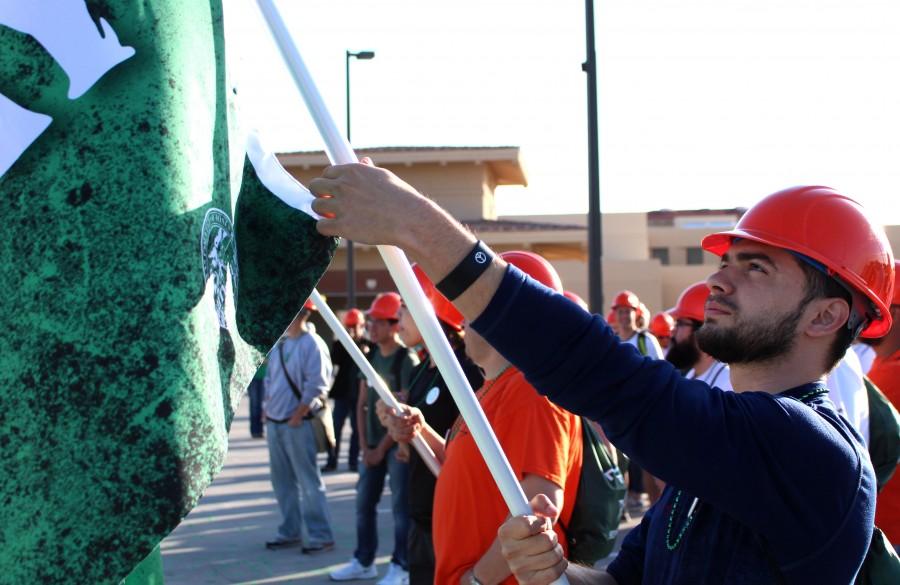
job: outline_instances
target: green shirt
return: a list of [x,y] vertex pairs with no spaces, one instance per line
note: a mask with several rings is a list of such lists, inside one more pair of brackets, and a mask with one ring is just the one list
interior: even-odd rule
[[[395,394],[402,389],[408,389],[413,369],[419,363],[418,356],[410,349],[400,346],[396,351],[387,356],[383,356],[379,348],[374,349],[369,358],[375,370],[382,378],[390,390]],[[375,411],[375,405],[379,398],[377,393],[370,385],[367,389],[366,440],[370,448],[375,448],[386,434],[386,429],[380,422]],[[360,378],[365,379],[364,375],[360,372]],[[400,380],[396,379],[398,371]],[[399,362],[396,366],[395,359]]]

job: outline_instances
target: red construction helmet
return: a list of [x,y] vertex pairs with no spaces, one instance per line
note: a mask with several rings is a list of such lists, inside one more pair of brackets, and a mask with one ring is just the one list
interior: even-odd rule
[[867,322],[860,335],[873,338],[885,335],[891,329],[891,317],[887,307],[891,299],[895,268],[892,250],[882,227],[870,220],[857,202],[827,187],[817,186],[801,186],[787,189],[768,196],[749,209],[738,222],[734,229],[706,236],[701,243],[704,249],[719,256],[723,255],[736,238],[754,241],[799,253],[823,265],[829,275],[840,280],[869,302],[854,300],[853,311]]
[[577,304],[583,309],[588,312],[590,312],[588,304],[578,295],[572,292],[568,291],[563,291],[563,295]]
[[401,306],[401,298],[399,294],[395,292],[387,292],[378,294],[373,301],[369,309],[366,313],[368,317],[374,319],[399,320],[399,310]]
[[362,311],[357,308],[351,308],[344,316],[343,323],[345,327],[350,327],[358,325],[364,322],[365,317]]
[[416,263],[411,266],[415,275],[426,296],[430,302],[438,318],[445,323],[458,331],[461,331],[464,318],[461,313],[457,310],[447,298],[437,290],[433,283],[424,272]]
[[500,254],[500,257],[510,264],[515,266],[539,282],[559,293],[563,293],[563,289],[560,277],[554,268],[546,259],[539,255],[528,251],[508,251]]
[[624,290],[617,294],[612,305],[612,309],[616,309],[621,306],[629,307],[637,311],[640,310],[640,301],[637,295],[630,291]]
[[[317,307],[316,306],[311,299],[312,298],[308,298],[305,302],[303,306],[303,309],[313,311],[317,311]],[[322,296],[323,300],[325,299],[324,295],[323,297]]]
[[689,286],[685,289],[678,298],[676,305],[672,312],[675,319],[690,319],[698,322],[703,323],[705,318],[705,303],[711,291],[705,281],[702,281]]
[[666,312],[658,312],[652,319],[649,327],[651,334],[658,338],[667,338],[672,336],[674,328],[675,322],[672,316]]

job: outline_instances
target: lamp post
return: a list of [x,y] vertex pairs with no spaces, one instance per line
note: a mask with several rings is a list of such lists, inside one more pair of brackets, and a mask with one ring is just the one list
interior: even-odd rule
[[[375,57],[375,53],[371,51],[352,52],[348,50],[345,53],[346,106],[346,135],[348,143],[351,142],[351,115],[350,82],[350,62],[351,58],[355,58],[359,60],[370,60]],[[355,275],[354,264],[354,246],[352,241],[346,239],[347,251],[347,309],[356,307]]]
[[597,86],[597,70],[594,28],[594,0],[586,0],[585,5],[586,29],[586,59],[581,68],[587,75],[589,186],[588,241],[588,265],[589,305],[592,312],[605,314],[603,303],[602,244],[602,227],[600,205],[598,125]]

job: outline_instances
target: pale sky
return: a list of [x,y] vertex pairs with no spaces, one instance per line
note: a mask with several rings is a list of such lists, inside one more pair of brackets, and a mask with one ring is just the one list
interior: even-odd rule
[[[604,212],[747,206],[779,188],[801,184],[828,184],[855,198],[885,224],[900,224],[900,4],[895,0],[752,0],[596,1],[600,102],[601,207]],[[398,0],[383,2],[354,0],[278,1],[278,5],[333,116],[344,128],[344,51],[375,50],[374,61],[351,61],[352,129],[354,146],[520,146],[530,187],[498,189],[498,211],[505,214],[574,213],[587,211],[586,75],[579,68],[585,57],[584,2],[515,0]],[[242,61],[238,69],[242,106],[269,146],[280,151],[323,149],[322,143],[285,68],[253,0],[225,0],[229,42],[237,42]]]

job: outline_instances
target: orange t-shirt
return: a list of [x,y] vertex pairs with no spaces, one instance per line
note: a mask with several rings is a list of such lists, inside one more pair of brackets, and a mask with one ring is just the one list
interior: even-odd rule
[[[875,523],[885,534],[890,542],[895,545],[900,545],[900,466],[895,473],[885,485],[877,497]],[[896,408],[900,411],[900,350],[886,358],[876,358],[868,374],[873,383],[879,388]]]
[[[570,520],[581,472],[583,443],[580,418],[552,404],[527,383],[522,373],[510,367],[493,382],[489,381],[477,392],[478,399],[519,481],[528,473],[540,476],[563,488],[565,497],[560,518],[564,524]],[[435,582],[439,585],[457,585],[460,579],[486,552],[496,538],[498,529],[509,515],[508,509],[467,427],[459,419],[451,430],[444,463],[437,481],[434,501],[433,534],[436,562]],[[565,550],[565,537],[557,524],[556,529]],[[516,583],[511,575],[504,583]]]

